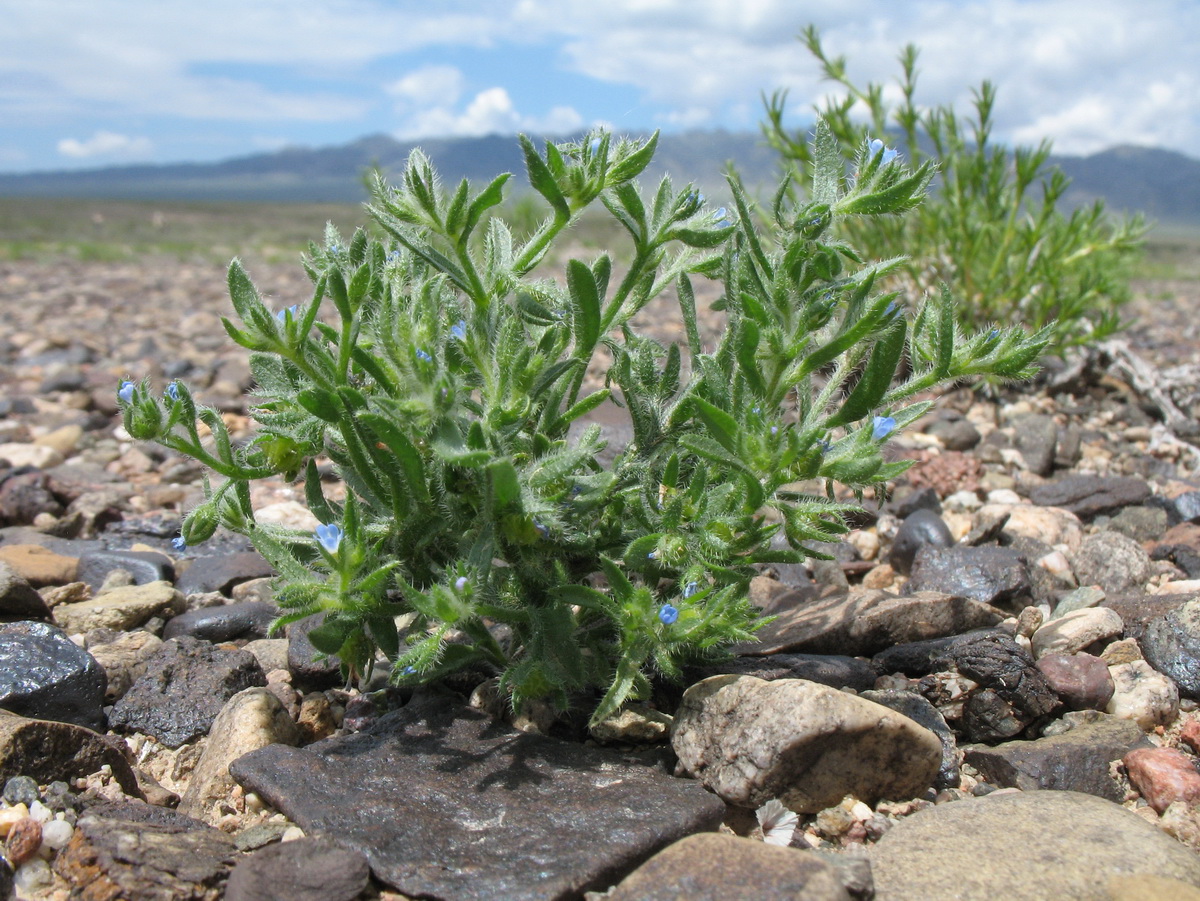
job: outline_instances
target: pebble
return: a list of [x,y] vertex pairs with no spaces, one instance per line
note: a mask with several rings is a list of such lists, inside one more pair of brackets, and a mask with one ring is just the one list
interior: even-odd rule
[[1197,771],[1192,757],[1172,748],[1143,748],[1128,752],[1122,759],[1131,784],[1160,815],[1174,802],[1181,801],[1191,805],[1200,802],[1200,775]]
[[1072,654],[1081,651],[1095,644],[1120,635],[1124,629],[1124,624],[1117,611],[1106,607],[1092,607],[1071,612],[1050,621],[1042,626],[1032,635],[1031,640],[1034,655],[1039,658],[1049,653]]
[[1108,713],[1135,721],[1144,730],[1150,732],[1158,725],[1168,725],[1174,721],[1179,712],[1179,692],[1173,681],[1153,669],[1145,662],[1141,660],[1109,666],[1109,670],[1114,686],[1114,693],[1105,709]]

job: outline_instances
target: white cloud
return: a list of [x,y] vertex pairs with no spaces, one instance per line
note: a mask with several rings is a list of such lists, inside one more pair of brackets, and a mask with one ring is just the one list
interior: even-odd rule
[[506,89],[502,87],[491,87],[478,93],[459,111],[452,105],[439,105],[421,110],[409,116],[394,134],[400,139],[412,139],[427,137],[473,136],[527,132],[543,135],[561,135],[580,129],[584,123],[583,117],[572,107],[557,106],[543,116],[530,116],[519,113]]
[[433,106],[445,104],[454,104],[462,94],[465,84],[463,73],[457,67],[441,65],[432,65],[416,70],[386,86],[385,90],[397,99],[398,104],[403,110],[412,107]]
[[91,137],[81,140],[74,138],[64,138],[57,143],[57,150],[61,155],[77,159],[84,159],[109,157],[126,159],[149,156],[153,149],[152,141],[144,137],[133,137],[109,131],[102,130],[94,132]]

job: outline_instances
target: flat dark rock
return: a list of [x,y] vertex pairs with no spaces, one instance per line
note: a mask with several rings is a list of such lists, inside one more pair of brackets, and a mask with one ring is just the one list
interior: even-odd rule
[[905,594],[914,594],[923,591],[938,591],[987,604],[1012,604],[1032,598],[1032,585],[1025,556],[1015,549],[1000,547],[976,547],[964,546],[942,547],[926,544],[917,551],[912,564],[912,574],[904,589]]
[[103,709],[107,678],[101,665],[88,653],[74,644],[61,629],[48,623],[23,621],[0,626],[0,707],[27,717],[71,723],[91,729],[103,730],[105,721]]
[[694,832],[714,830],[722,820],[726,806],[696,782],[670,777],[615,753],[514,730],[481,713],[432,697],[386,715],[370,731],[321,741],[300,750],[275,744],[241,757],[230,766],[233,776],[309,832],[319,832],[366,856],[376,877],[405,894],[423,898],[486,901],[573,898],[588,889],[606,889],[665,845]]
[[39,719],[29,719],[0,709],[0,784],[17,775],[25,775],[45,784],[57,780],[85,777],[108,765],[115,779],[126,794],[137,797],[141,795],[134,772],[117,743],[96,732],[78,725]]
[[1070,474],[1036,486],[1029,493],[1029,498],[1035,505],[1058,507],[1065,509],[1086,520],[1101,514],[1114,512],[1124,507],[1140,504],[1150,496],[1150,488],[1144,480],[1135,477],[1103,476],[1084,474]]
[[324,839],[304,838],[296,841],[272,844],[242,858],[234,868],[227,886],[225,901],[352,901],[367,887],[370,875],[367,860],[362,854],[341,848]]
[[99,551],[84,554],[79,557],[77,580],[86,583],[94,590],[99,590],[110,573],[117,570],[124,570],[133,577],[134,584],[145,584],[159,580],[173,582],[175,575],[174,566],[171,560],[163,554],[150,551]]
[[186,612],[169,620],[161,636],[166,640],[186,635],[195,638],[216,643],[240,639],[255,639],[266,638],[270,624],[280,615],[280,610],[272,604],[259,601],[246,601],[211,607],[204,607]]
[[195,558],[180,577],[176,587],[185,595],[217,591],[228,596],[236,584],[258,578],[275,576],[275,571],[258,552],[233,552]]

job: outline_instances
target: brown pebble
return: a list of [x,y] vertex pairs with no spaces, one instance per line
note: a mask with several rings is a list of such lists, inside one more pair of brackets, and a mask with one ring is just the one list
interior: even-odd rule
[[1193,719],[1189,719],[1182,727],[1180,733],[1180,740],[1186,744],[1193,752],[1200,753],[1200,721]]
[[1130,782],[1154,810],[1161,814],[1175,801],[1200,802],[1200,775],[1192,764],[1192,758],[1181,751],[1169,748],[1140,748],[1127,753],[1122,761],[1127,771]]
[[26,817],[16,822],[10,830],[5,843],[5,856],[14,868],[18,867],[36,855],[42,843],[42,827],[38,821],[30,817]]

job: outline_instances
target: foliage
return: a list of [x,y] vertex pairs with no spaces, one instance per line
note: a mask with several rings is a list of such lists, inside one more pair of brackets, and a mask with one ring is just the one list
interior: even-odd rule
[[[821,64],[825,76],[845,89],[844,97],[828,99],[818,112],[845,152],[853,152],[871,135],[899,134],[909,159],[916,163],[935,162],[940,177],[930,198],[913,215],[901,218],[883,216],[842,221],[839,233],[871,259],[906,254],[909,260],[898,270],[898,286],[911,301],[942,282],[950,287],[964,321],[977,327],[993,321],[1023,321],[1036,328],[1052,324],[1056,349],[1097,341],[1121,328],[1117,309],[1128,300],[1127,269],[1139,250],[1145,228],[1140,218],[1114,222],[1107,215],[1102,201],[1066,212],[1065,196],[1071,181],[1048,162],[1052,144],[1045,140],[1035,149],[1019,148],[1012,152],[991,142],[996,88],[986,80],[974,94],[974,117],[961,121],[950,106],[922,109],[915,101],[918,50],[910,44],[900,54],[899,102],[888,103],[883,85],[872,83],[860,89],[847,76],[845,58],[826,55],[815,27],[809,26],[800,38]],[[791,133],[783,124],[787,92],[777,92],[767,101],[764,133],[786,162],[801,174],[798,180],[811,190],[817,161],[804,135]]]
[[[746,593],[757,564],[803,559],[806,541],[835,539],[853,505],[833,500],[834,481],[861,491],[898,475],[906,464],[883,462],[882,444],[929,408],[913,395],[967,376],[1027,377],[1049,336],[1015,329],[963,333],[946,294],[922,304],[910,322],[891,294],[874,290],[902,261],[865,263],[831,232],[845,218],[893,214],[918,204],[933,169],[910,170],[863,145],[856,152],[858,179],[848,184],[832,132],[818,129],[814,199],[796,207],[781,189],[766,234],[737,180],[730,179],[736,210],[711,210],[691,186],[676,190],[667,178],[648,194],[633,181],[652,158],[656,142],[618,141],[603,133],[541,150],[521,138],[529,180],[551,211],[525,240],[516,241],[497,208],[508,174],[474,193],[466,182],[447,193],[424,155],[414,151],[397,189],[377,180],[370,211],[387,241],[359,232],[347,243],[330,227],[304,263],[315,288],[310,303],[272,312],[236,260],[227,275],[237,321],[225,321],[231,339],[251,351],[258,436],[247,446],[234,446],[217,411],[198,407],[182,381],[156,396],[148,383],[123,382],[118,392],[128,433],[197,458],[224,479],[183,522],[185,543],[203,542],[220,523],[249,537],[280,574],[281,625],[320,612],[326,618],[309,636],[318,650],[339,656],[350,675],[366,672],[382,650],[399,684],[429,681],[466,666],[494,671],[514,706],[532,697],[593,705],[596,722],[647,690],[650,675],[678,676],[686,663],[718,655],[762,624]],[[566,262],[563,280],[539,277],[537,265],[570,225],[597,203],[621,224],[634,246],[629,268],[618,274],[608,254]],[[281,474],[304,477],[307,503],[323,524],[313,536],[255,520],[248,482]],[[633,316],[664,291],[678,298],[686,333],[681,343],[663,346],[633,330]],[[697,277],[723,280],[726,328],[713,348],[702,342],[692,282]],[[604,466],[605,435],[584,418],[603,403],[627,413],[634,439]],[[329,458],[348,489],[342,504],[325,496],[316,459]],[[608,356],[602,382],[587,375]],[[908,377],[892,384],[902,360]]]

